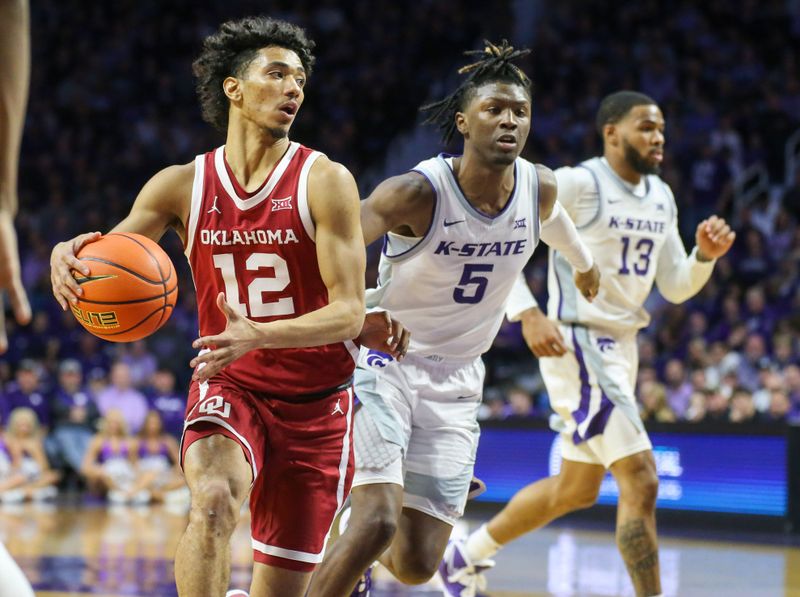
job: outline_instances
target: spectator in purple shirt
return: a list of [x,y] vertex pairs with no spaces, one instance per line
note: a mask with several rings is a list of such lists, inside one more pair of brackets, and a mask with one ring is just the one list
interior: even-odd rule
[[738,299],[734,296],[728,295],[723,298],[722,303],[722,317],[714,327],[710,334],[710,341],[721,341],[727,339],[734,327],[738,324],[742,322],[743,318],[740,305]]
[[132,385],[137,388],[142,388],[147,386],[150,382],[153,375],[157,369],[157,362],[155,356],[147,350],[147,346],[144,340],[140,340],[127,345],[125,353],[118,359],[128,365],[130,372]]
[[785,388],[790,404],[790,410],[787,418],[791,422],[800,423],[800,366],[793,364],[786,367],[783,372],[783,377]]
[[794,349],[794,339],[792,335],[788,333],[777,333],[773,338],[773,360],[776,366],[784,369],[791,365],[797,364],[798,359]]
[[792,405],[787,392],[782,388],[776,388],[770,391],[770,400],[768,408],[764,415],[764,420],[768,422],[777,423],[783,423],[787,422],[792,409]]
[[148,410],[147,400],[143,394],[132,387],[130,371],[127,363],[117,362],[112,365],[110,376],[110,384],[97,396],[96,400],[99,411],[103,415],[112,410],[119,410],[123,415],[125,421],[132,433],[137,433],[143,424]]
[[742,423],[742,424],[759,422],[759,416],[752,398],[751,392],[743,387],[735,389],[730,401],[729,421],[733,423]]
[[767,354],[767,349],[766,342],[763,336],[759,334],[754,334],[748,336],[745,342],[743,357],[739,363],[737,373],[740,384],[751,392],[757,390],[759,386],[759,381],[760,371],[770,366],[770,360]]
[[508,401],[507,418],[530,418],[536,415],[533,398],[530,393],[521,387],[515,386],[509,390],[507,397]]
[[6,420],[10,412],[19,407],[25,407],[30,408],[36,413],[39,424],[46,428],[50,426],[50,401],[41,380],[42,376],[42,367],[37,361],[30,359],[22,359],[18,365],[15,378],[15,383],[11,383],[4,397],[3,419]]
[[165,432],[179,439],[182,435],[186,401],[186,395],[175,391],[176,382],[174,373],[166,367],[160,367],[152,377],[152,386],[147,398],[151,409],[156,411],[160,414]]
[[78,341],[79,353],[76,358],[80,361],[83,371],[88,373],[94,369],[101,369],[107,373],[110,368],[111,362],[109,358],[102,349],[102,345],[97,337],[86,332],[80,334]]
[[53,430],[45,441],[46,450],[52,464],[58,468],[68,468],[78,474],[86,451],[96,429],[99,412],[93,398],[83,384],[82,368],[78,360],[68,359],[61,363],[58,373],[58,387],[55,392],[52,401]]
[[753,286],[748,289],[745,295],[746,314],[745,318],[745,322],[750,332],[757,333],[766,336],[771,335],[775,325],[776,317],[767,306],[764,290],[761,286]]
[[689,405],[691,394],[693,389],[691,383],[688,381],[683,363],[677,359],[671,359],[667,364],[665,370],[666,391],[667,403],[672,410],[679,419],[683,419],[686,411]]

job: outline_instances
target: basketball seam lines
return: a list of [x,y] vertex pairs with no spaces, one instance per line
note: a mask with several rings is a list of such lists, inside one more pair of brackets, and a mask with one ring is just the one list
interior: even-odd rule
[[164,285],[163,281],[156,281],[148,278],[122,265],[106,259],[92,256],[88,256],[84,257],[80,257],[80,261],[93,261],[102,263],[116,267],[152,285]]
[[157,299],[165,299],[169,295],[177,291],[177,285],[165,293],[157,294],[146,298],[123,301],[106,301],[88,300],[81,297],[80,302],[89,304],[106,305],[120,305],[142,303]]
[[[161,295],[164,300],[164,309],[161,314],[161,317],[157,325],[157,329],[160,328],[164,320],[164,315],[166,312],[167,302],[166,298],[167,294],[166,281],[164,277],[164,273],[161,268],[161,265],[158,260],[143,243],[132,237],[123,233],[116,233],[132,241],[141,246],[154,262],[161,276],[161,283],[163,287],[164,293]],[[169,273],[170,279],[172,274],[172,266],[170,261],[170,269]],[[176,290],[177,288],[177,281],[176,283]]]
[[[161,276],[161,282],[165,293],[161,295],[164,300],[164,306],[159,320],[155,329],[159,329],[162,325],[164,321],[164,316],[168,305],[166,297],[167,295],[166,282],[172,275],[173,268],[170,260],[170,265],[169,278],[165,279],[164,274],[161,268],[161,265],[158,260],[150,251],[146,246],[135,238],[123,233],[118,233],[141,246],[154,262]],[[175,288],[177,290],[177,280]]]
[[94,330],[92,333],[101,337],[118,335],[127,333],[135,329],[144,323],[148,320],[155,314],[159,311],[163,312],[162,313],[162,317],[167,308],[173,308],[173,306],[166,304],[165,306],[159,307],[147,315],[141,320],[131,327],[124,330],[121,330],[109,333],[105,333]]

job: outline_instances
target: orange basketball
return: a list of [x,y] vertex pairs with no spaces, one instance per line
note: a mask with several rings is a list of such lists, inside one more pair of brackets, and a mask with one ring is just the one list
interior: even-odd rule
[[90,272],[88,276],[73,272],[84,293],[71,308],[75,316],[85,329],[103,339],[115,342],[130,342],[146,337],[158,330],[170,317],[177,299],[177,277],[171,260],[157,243],[142,235],[131,233],[110,233],[85,246],[77,253],[77,257],[89,267]]

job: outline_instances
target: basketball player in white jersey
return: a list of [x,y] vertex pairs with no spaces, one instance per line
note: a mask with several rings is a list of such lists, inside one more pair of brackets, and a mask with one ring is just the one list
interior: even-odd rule
[[479,433],[476,415],[481,402],[484,368],[480,355],[489,349],[500,325],[513,284],[541,239],[559,249],[577,271],[574,282],[588,301],[593,298],[599,283],[597,268],[568,217],[555,201],[556,189],[551,170],[519,158],[529,133],[531,110],[530,81],[510,60],[528,52],[488,43],[478,62],[459,71],[470,75],[450,97],[424,108],[443,129],[446,143],[456,130],[464,137],[464,156],[442,155],[419,163],[411,172],[383,181],[362,205],[362,226],[367,244],[386,234],[377,288],[367,291],[367,306],[390,311],[412,334],[407,356],[400,362],[363,348],[354,386],[363,406],[354,419],[356,470],[351,498],[352,509],[347,529],[333,545],[312,580],[309,596],[336,596],[368,594],[369,579],[361,576],[377,558],[403,583],[421,584],[435,574],[455,522],[462,515],[471,482]]
[[679,236],[675,201],[668,185],[658,176],[663,155],[664,118],[655,101],[639,92],[623,91],[607,96],[600,105],[596,123],[604,142],[604,156],[587,160],[577,167],[557,169],[558,198],[575,223],[581,237],[597,260],[602,276],[599,294],[593,303],[584,300],[571,282],[572,268],[557,249],[550,250],[547,318],[540,310],[523,280],[514,288],[516,309],[508,311],[509,319],[521,319],[526,340],[537,357],[553,408],[560,417],[555,427],[561,434],[562,467],[558,475],[535,482],[518,492],[504,510],[470,536],[465,544],[452,543],[443,566],[453,581],[448,586],[449,594],[462,597],[482,585],[479,572],[500,546],[567,513],[594,504],[607,469],[613,474],[619,487],[617,543],[639,597],[661,594],[655,519],[658,480],[650,441],[639,416],[634,395],[638,364],[636,333],[650,322],[643,305],[655,282],[665,299],[680,304],[696,294],[710,278],[715,261],[729,250],[736,236],[723,219],[713,216],[697,225],[696,246],[688,257]]
[[[5,328],[3,301],[3,291],[8,293],[16,321],[21,324],[27,323],[31,317],[30,307],[21,279],[16,233],[13,222],[17,209],[18,194],[17,189],[18,163],[28,89],[30,65],[29,9],[27,0],[0,0],[0,112],[4,117],[0,122],[0,354],[4,353],[8,346]],[[0,597],[32,597],[34,593],[27,580],[4,546],[0,542]]]

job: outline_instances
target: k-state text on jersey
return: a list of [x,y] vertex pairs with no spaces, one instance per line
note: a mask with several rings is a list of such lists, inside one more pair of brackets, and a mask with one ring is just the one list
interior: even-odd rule
[[459,247],[455,241],[441,241],[433,254],[463,256],[467,257],[474,256],[481,257],[494,255],[498,256],[515,255],[524,253],[528,238],[513,241],[472,243],[466,243]]
[[617,216],[610,216],[609,221],[609,228],[613,228],[626,230],[651,232],[660,233],[664,233],[665,229],[666,223],[662,221],[633,218],[625,218]]
[[276,244],[280,245],[300,242],[292,228],[286,229],[271,230],[267,229],[249,230],[226,229],[220,230],[216,230],[204,229],[200,231],[200,242],[204,245],[216,245],[220,246],[239,245],[256,245],[260,244],[271,245]]

